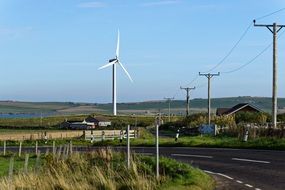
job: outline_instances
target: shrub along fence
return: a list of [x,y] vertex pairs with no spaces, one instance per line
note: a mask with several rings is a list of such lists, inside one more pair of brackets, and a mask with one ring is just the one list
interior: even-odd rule
[[285,127],[283,126],[275,129],[267,126],[263,126],[254,124],[239,124],[239,125],[232,127],[226,127],[220,128],[220,132],[221,134],[225,134],[231,136],[236,136],[241,139],[243,138],[246,133],[248,133],[249,138],[254,139],[261,137],[270,137],[281,138],[285,138]]

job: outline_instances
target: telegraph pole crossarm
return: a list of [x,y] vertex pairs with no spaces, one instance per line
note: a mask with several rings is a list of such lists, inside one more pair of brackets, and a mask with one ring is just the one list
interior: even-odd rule
[[273,76],[272,95],[272,122],[273,128],[276,128],[277,126],[277,89],[278,85],[277,81],[278,77],[277,78],[278,73],[277,66],[277,35],[278,33],[285,25],[279,25],[275,23],[267,25],[265,24],[256,24],[256,20],[253,20],[255,28],[256,27],[266,27],[273,35]]
[[210,94],[211,90],[211,78],[215,76],[220,76],[220,72],[216,73],[208,73],[202,74],[204,73],[199,72],[199,76],[206,76],[208,80],[208,124],[210,127],[211,121],[211,92]]

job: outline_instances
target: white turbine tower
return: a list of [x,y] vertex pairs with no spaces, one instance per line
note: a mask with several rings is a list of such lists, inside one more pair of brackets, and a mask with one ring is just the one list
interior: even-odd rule
[[109,60],[109,63],[99,68],[99,70],[103,69],[110,66],[113,66],[113,71],[112,75],[113,79],[113,97],[113,115],[117,115],[117,103],[116,86],[116,66],[117,64],[121,66],[121,67],[124,71],[132,83],[133,81],[130,75],[123,65],[122,64],[119,59],[119,54],[120,38],[120,34],[118,30],[118,32],[117,45],[115,58]]

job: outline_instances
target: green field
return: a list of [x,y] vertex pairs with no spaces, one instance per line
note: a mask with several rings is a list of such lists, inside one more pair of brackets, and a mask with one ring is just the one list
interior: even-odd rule
[[[161,136],[159,140],[159,145],[162,147],[197,147],[220,148],[228,148],[251,149],[257,149],[280,150],[285,150],[285,138],[261,137],[253,139],[250,138],[247,142],[244,142],[240,139],[236,137],[231,137],[223,135],[213,136],[181,136],[176,143],[175,141],[174,134],[173,137],[169,137]],[[74,138],[72,139],[61,139],[55,140],[56,146],[68,144],[71,140],[74,147],[79,146],[126,146],[126,138],[121,144],[119,139],[102,141],[99,141],[92,143],[81,138]],[[131,139],[131,146],[144,146],[151,147],[155,146],[155,136],[146,130],[141,129],[139,133],[139,138]],[[43,140],[39,140],[38,143],[39,146],[52,146],[54,140],[50,140],[46,142]],[[27,140],[22,142],[22,146],[35,147],[35,141]],[[7,146],[19,146],[19,141],[7,141]],[[3,146],[3,142],[0,140],[0,146]]]
[[[85,114],[86,115],[82,114],[80,115],[64,115],[45,117],[41,119],[42,118],[0,118],[0,129],[7,129],[5,130],[12,129],[58,129],[60,124],[61,123],[67,120],[68,121],[82,121],[89,115]],[[96,116],[94,117],[99,116],[111,121],[115,126],[122,125],[127,126],[129,123],[130,125],[145,126],[151,125],[155,122],[155,117],[153,116],[138,116],[134,117],[128,116],[117,116],[98,114],[93,115]],[[173,117],[173,120],[179,119],[181,117]],[[164,120],[168,119],[165,117],[163,117]]]
[[[9,172],[9,169],[11,157],[14,157],[13,172],[16,173],[23,172],[24,170],[25,156],[19,157],[14,155],[10,153],[11,154],[9,154],[5,156],[0,156],[0,177],[3,176],[7,176]],[[29,155],[29,160],[28,169],[31,169],[35,167],[36,160],[36,156],[35,155],[31,155],[30,157]]]

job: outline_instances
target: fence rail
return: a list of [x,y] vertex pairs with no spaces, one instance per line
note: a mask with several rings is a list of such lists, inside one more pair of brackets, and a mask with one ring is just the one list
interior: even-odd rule
[[46,131],[42,130],[44,131],[30,132],[16,132],[10,131],[12,132],[7,132],[0,134],[0,141],[11,140],[19,141],[28,140],[35,140],[54,139],[58,139],[71,138],[80,137],[84,134],[83,131]]
[[[107,140],[114,140],[116,138],[127,138],[127,135],[126,130],[105,130],[97,131],[93,130],[95,131],[87,130],[89,131],[84,131],[85,135],[84,133],[85,140],[91,141],[92,140],[96,141]],[[129,132],[130,138],[136,138],[137,136],[137,134],[135,130],[130,130]]]

